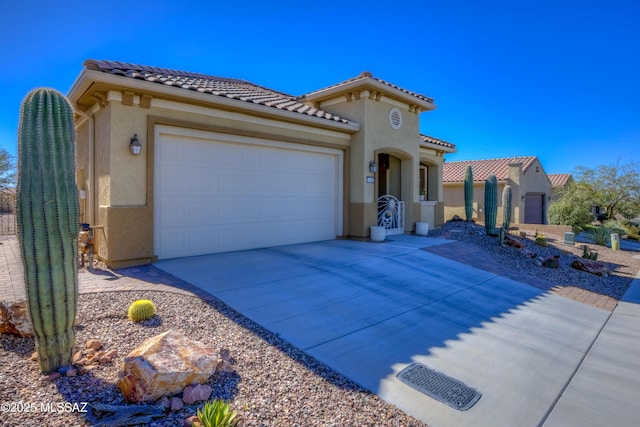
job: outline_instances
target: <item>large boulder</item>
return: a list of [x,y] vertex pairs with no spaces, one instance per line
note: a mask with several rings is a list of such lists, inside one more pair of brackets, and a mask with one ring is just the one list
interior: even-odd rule
[[15,302],[0,302],[0,333],[7,333],[23,337],[30,337],[34,336],[33,326],[30,319],[26,300],[22,300]]
[[205,382],[225,364],[220,352],[206,346],[200,342],[192,340],[177,332],[170,330],[147,340],[127,356],[120,372],[117,384],[128,402],[145,402],[154,401],[163,396],[174,394],[179,392],[189,385]]

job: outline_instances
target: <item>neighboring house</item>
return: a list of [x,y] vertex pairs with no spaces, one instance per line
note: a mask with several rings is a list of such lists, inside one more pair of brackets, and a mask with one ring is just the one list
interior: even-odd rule
[[[77,175],[84,221],[95,227],[94,236],[98,255],[112,267],[141,264],[160,259],[333,239],[340,236],[368,238],[370,227],[393,216],[395,232],[411,231],[417,221],[439,224],[445,220],[442,199],[442,166],[445,154],[456,151],[452,144],[419,134],[419,113],[436,109],[432,99],[366,74],[299,97],[292,96],[240,80],[118,62],[88,60],[68,94],[77,115]],[[391,195],[384,212],[379,212],[379,196]],[[420,189],[426,189],[427,201],[419,201]]]
[[546,210],[551,198],[551,184],[537,157],[533,156],[502,158],[494,159],[446,162],[443,167],[443,178],[445,213],[445,218],[449,221],[455,214],[465,219],[464,196],[464,176],[466,167],[471,164],[474,181],[474,219],[484,223],[484,183],[488,176],[492,174],[496,175],[498,182],[498,225],[502,224],[502,192],[506,184],[512,186],[512,199],[513,211],[511,217],[513,224],[546,224]]
[[549,174],[548,177],[550,181],[551,185],[551,201],[556,201],[562,198],[563,195],[569,186],[571,184],[575,182],[570,174]]

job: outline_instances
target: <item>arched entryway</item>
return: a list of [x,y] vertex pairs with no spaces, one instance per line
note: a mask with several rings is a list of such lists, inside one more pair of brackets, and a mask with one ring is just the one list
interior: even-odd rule
[[403,234],[405,221],[405,204],[402,200],[403,191],[402,166],[402,159],[389,153],[378,153],[377,159],[378,163],[377,198],[378,209],[377,216],[377,225],[385,227],[387,234]]

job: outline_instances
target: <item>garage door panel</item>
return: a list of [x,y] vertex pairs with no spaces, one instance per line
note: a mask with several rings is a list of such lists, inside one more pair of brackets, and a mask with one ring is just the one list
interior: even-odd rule
[[157,131],[155,169],[155,250],[159,259],[332,239],[339,233],[338,220],[341,216],[341,176],[342,154],[340,150],[322,149],[270,141],[225,141],[225,135],[199,132],[198,136],[173,134],[176,128],[161,127],[163,132]]

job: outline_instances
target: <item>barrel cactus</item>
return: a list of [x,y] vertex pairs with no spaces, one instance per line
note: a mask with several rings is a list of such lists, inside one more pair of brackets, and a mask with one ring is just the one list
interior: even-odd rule
[[465,211],[466,221],[471,222],[473,217],[473,199],[474,195],[473,180],[473,176],[472,169],[471,165],[468,165],[465,170],[464,185],[464,193]]
[[20,117],[18,143],[17,213],[18,235],[24,270],[24,279],[29,310],[34,329],[39,366],[46,373],[70,364],[75,338],[73,327],[76,314],[78,283],[77,271],[79,219],[79,207],[75,179],[74,151],[75,135],[72,109],[65,96],[52,89],[36,89],[29,93],[22,103]]
[[485,208],[485,227],[487,235],[496,235],[495,227],[496,228],[497,213],[498,185],[496,176],[492,174],[486,179],[485,184],[484,200]]
[[152,318],[155,314],[156,308],[153,302],[149,300],[144,299],[134,301],[129,307],[128,312],[128,316],[131,321],[136,322],[140,322]]
[[512,212],[512,189],[510,185],[506,185],[503,190],[502,195],[503,220],[503,227],[507,230],[510,228],[510,224]]

